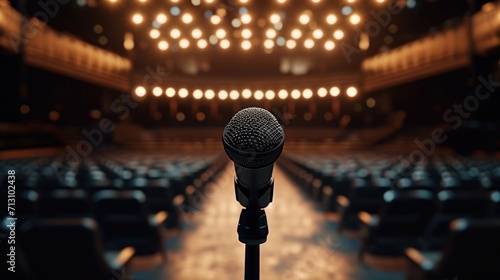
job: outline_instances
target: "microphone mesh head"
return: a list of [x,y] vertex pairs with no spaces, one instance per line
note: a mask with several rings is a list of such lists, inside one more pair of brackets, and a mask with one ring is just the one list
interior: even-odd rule
[[248,168],[259,168],[267,166],[275,162],[281,154],[284,143],[284,133],[283,129],[275,117],[268,111],[261,108],[251,107],[242,110],[235,114],[226,126],[223,133],[223,142],[225,150],[230,159],[239,165]]

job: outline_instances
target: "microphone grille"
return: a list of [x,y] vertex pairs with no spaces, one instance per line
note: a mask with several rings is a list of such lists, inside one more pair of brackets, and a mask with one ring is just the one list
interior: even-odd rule
[[235,163],[248,168],[260,168],[272,164],[280,156],[284,142],[284,133],[283,129],[275,117],[268,111],[264,109],[255,107],[251,107],[242,110],[235,114],[225,128],[223,135],[223,141],[225,149],[228,155]]

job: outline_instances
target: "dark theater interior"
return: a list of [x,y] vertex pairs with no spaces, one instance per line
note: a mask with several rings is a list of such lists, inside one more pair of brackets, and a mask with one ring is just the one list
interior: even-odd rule
[[0,278],[35,280],[382,280],[500,280],[500,0],[477,0],[0,0]]

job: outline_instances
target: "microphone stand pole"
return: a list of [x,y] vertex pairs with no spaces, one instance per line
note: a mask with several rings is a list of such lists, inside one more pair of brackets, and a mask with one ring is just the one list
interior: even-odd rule
[[266,214],[263,209],[272,201],[274,182],[272,178],[264,188],[254,190],[250,190],[241,186],[235,178],[235,184],[236,198],[244,208],[241,212],[239,219],[237,231],[239,236],[239,241],[245,244],[245,267],[244,280],[260,280],[260,244],[266,243],[268,232],[268,227]]

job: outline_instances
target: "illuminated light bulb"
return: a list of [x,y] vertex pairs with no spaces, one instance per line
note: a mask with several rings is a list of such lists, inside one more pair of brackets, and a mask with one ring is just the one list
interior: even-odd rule
[[174,88],[170,87],[166,89],[165,92],[166,96],[169,97],[174,97],[176,92]]
[[344,32],[341,30],[336,30],[333,35],[334,38],[338,40],[341,40],[344,36]]
[[249,14],[245,14],[241,16],[241,22],[244,24],[249,24],[251,22],[252,18]]
[[250,98],[252,95],[252,93],[250,89],[244,89],[242,92],[242,97],[246,99]]
[[165,14],[161,13],[156,16],[156,21],[160,24],[164,24],[166,23],[168,18],[167,17]]
[[323,97],[327,96],[328,92],[326,88],[322,87],[323,88],[319,88],[317,91],[317,93],[319,97]]
[[184,98],[185,98],[189,95],[189,91],[187,89],[183,88],[179,89],[178,93],[179,97]]
[[226,35],[226,31],[223,29],[218,29],[215,34],[219,39],[223,39]]
[[272,29],[268,29],[266,32],[266,37],[270,39],[274,39],[277,35],[277,34],[276,30]]
[[279,98],[282,99],[286,99],[288,96],[288,94],[287,90],[283,89],[281,89],[278,93]]
[[322,38],[324,34],[322,30],[321,29],[317,29],[313,31],[313,37],[316,39],[320,39]]
[[289,49],[294,49],[296,46],[296,41],[292,40],[288,40],[286,43],[286,47]]
[[181,35],[181,33],[179,29],[175,28],[170,31],[170,36],[175,39],[178,39]]
[[239,92],[235,90],[232,90],[230,93],[230,98],[233,100],[235,100],[239,98]]
[[275,13],[270,16],[270,21],[272,24],[276,24],[280,22],[281,20],[281,18],[279,14]]
[[304,46],[308,49],[309,49],[313,48],[315,44],[314,41],[315,40],[310,39],[306,39],[304,42]]
[[330,95],[334,97],[338,96],[340,93],[340,89],[337,87],[332,87],[330,90]]
[[222,39],[224,40],[221,40],[220,45],[222,49],[228,49],[230,46],[230,41],[226,39]]
[[191,14],[187,13],[183,15],[181,19],[183,23],[188,24],[190,24],[193,20],[193,16]]
[[313,95],[313,91],[310,89],[306,89],[302,92],[302,96],[306,99],[310,99]]
[[247,29],[243,29],[241,33],[241,36],[245,39],[249,39],[252,35],[252,31],[250,29],[246,28]]
[[179,46],[184,49],[188,48],[190,44],[190,42],[186,39],[181,39],[179,42]]
[[224,100],[228,98],[228,92],[224,90],[220,90],[218,94],[218,98],[221,100]]
[[356,96],[358,92],[356,88],[354,87],[350,87],[346,90],[346,94],[350,97],[354,97]]
[[264,46],[266,49],[270,49],[274,47],[274,41],[270,39],[268,39],[264,41]]
[[197,44],[198,48],[203,49],[204,49],[208,46],[208,42],[204,39],[199,39],[201,40],[198,40]]
[[146,94],[146,90],[143,86],[139,86],[137,87],[136,87],[135,91],[134,91],[136,95],[136,96],[141,97],[145,96]]
[[293,91],[292,89],[291,96],[293,99],[297,99],[300,98],[301,94],[301,93],[298,89],[294,89]]
[[275,98],[275,94],[274,91],[270,90],[267,90],[265,93],[265,98],[269,100],[271,100]]
[[257,90],[256,92],[255,90],[254,97],[256,100],[260,100],[264,98],[264,94],[261,90]]
[[335,43],[333,41],[329,40],[325,42],[324,47],[327,51],[330,51],[334,49],[335,47]]
[[351,24],[356,25],[360,23],[361,19],[361,17],[360,16],[356,14],[352,14],[349,19],[349,22],[350,20]]
[[330,25],[332,25],[336,23],[337,21],[337,17],[333,14],[329,14],[326,18],[326,22]]
[[197,29],[193,29],[191,33],[192,37],[196,39],[197,39],[201,38],[202,34],[202,31],[200,29],[196,28]]
[[215,92],[213,90],[209,89],[210,90],[206,90],[205,93],[205,98],[209,100],[213,99],[215,96]]
[[167,42],[163,40],[158,43],[158,48],[163,51],[167,50],[169,46],[168,42]]
[[221,17],[217,15],[212,15],[214,16],[211,16],[210,20],[212,24],[216,25],[220,23],[221,21]]
[[301,30],[297,29],[293,29],[295,30],[292,30],[291,34],[292,38],[297,39],[299,39],[302,35],[302,34]]
[[299,22],[304,25],[308,24],[310,21],[310,16],[306,14],[302,14],[299,18]]
[[156,87],[152,89],[154,90],[152,91],[154,96],[158,97],[162,95],[163,91],[160,87]]
[[142,23],[144,19],[142,15],[138,13],[137,13],[133,15],[132,18],[132,22],[135,24],[140,24]]
[[249,40],[246,40],[242,41],[241,45],[242,49],[247,50],[249,50],[250,49],[252,45],[250,41]]
[[149,34],[152,39],[158,39],[160,36],[160,32],[156,29],[152,29]]
[[193,97],[196,99],[201,99],[203,96],[203,92],[199,89],[197,89],[193,91]]

